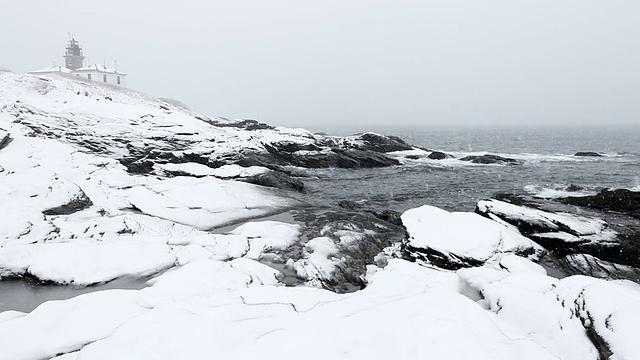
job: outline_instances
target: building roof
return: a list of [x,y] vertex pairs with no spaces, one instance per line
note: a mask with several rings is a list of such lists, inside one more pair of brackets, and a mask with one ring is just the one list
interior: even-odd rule
[[47,68],[46,68],[29,72],[31,74],[37,74],[56,73],[70,73],[73,71],[62,66],[52,66]]
[[123,75],[127,75],[127,74],[108,67],[104,65],[98,64],[93,64],[88,66],[87,66],[74,70],[74,72],[96,71],[99,72],[116,74]]

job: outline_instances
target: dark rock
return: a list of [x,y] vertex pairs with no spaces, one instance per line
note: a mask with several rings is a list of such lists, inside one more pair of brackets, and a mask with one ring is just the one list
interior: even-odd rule
[[52,208],[43,211],[43,215],[69,215],[74,213],[88,208],[93,205],[93,204],[89,197],[80,189],[80,193],[75,197],[65,204]]
[[423,157],[419,155],[406,155],[405,158],[413,160],[418,160]]
[[574,156],[585,157],[602,157],[602,155],[596,152],[578,152],[574,154]]
[[410,150],[414,148],[408,144],[403,140],[396,136],[389,136],[381,135],[373,133],[364,133],[358,137],[364,142],[364,145],[359,147],[360,150],[367,150],[377,152],[388,152]]
[[124,158],[120,159],[120,163],[124,165],[129,173],[136,174],[146,174],[151,172],[155,163],[153,161],[146,159],[138,159]]
[[490,154],[486,154],[481,156],[473,155],[469,156],[459,159],[463,161],[468,161],[477,164],[492,164],[511,165],[515,165],[520,163],[517,159],[507,158],[495,155]]
[[499,192],[492,195],[494,199],[505,202],[515,205],[521,206],[524,205],[528,205],[528,204],[524,197],[520,195],[512,193],[506,192]]
[[559,199],[562,203],[586,207],[606,211],[617,212],[627,214],[636,218],[640,219],[640,192],[637,192],[626,189],[622,189],[612,190],[606,189],[593,196],[575,197],[570,197]]
[[213,125],[217,127],[230,127],[243,129],[248,131],[265,130],[275,129],[275,127],[267,124],[256,121],[257,120],[247,119],[239,120],[231,122],[222,122],[211,119],[200,118],[200,119]]
[[[275,162],[280,165],[292,165],[305,168],[367,168],[382,167],[394,165],[399,165],[398,161],[381,153],[368,150],[348,149],[344,150],[336,148],[329,151],[318,151],[310,153],[299,154],[295,152],[283,151],[279,151],[277,146],[263,144],[272,157],[271,162]],[[285,144],[284,148],[289,149],[298,149],[300,145]],[[269,158],[264,160],[269,162]],[[281,149],[284,146],[280,145]]]
[[7,146],[12,140],[12,139],[9,135],[9,133],[6,133],[4,136],[0,137],[0,150],[1,150]]
[[577,185],[573,184],[569,184],[565,189],[565,191],[572,192],[574,192],[584,190],[584,187]]
[[[476,213],[488,217],[494,216],[518,228],[520,232],[553,253],[558,258],[582,254],[592,256],[599,261],[633,267],[640,268],[640,227],[637,221],[625,215],[606,216],[608,213],[592,213],[587,216],[597,217],[606,222],[602,231],[607,233],[580,233],[580,230],[571,228],[567,225],[548,216],[538,213],[539,218],[528,218],[518,215],[503,214],[489,209],[485,212],[476,207]],[[550,213],[575,211],[575,208],[553,202],[538,199],[537,209]],[[566,241],[562,232],[573,235],[578,238]],[[565,266],[570,274],[580,273],[585,274],[588,269],[578,272]],[[530,208],[531,202],[523,197],[522,202]],[[625,273],[621,273],[618,277],[627,278]],[[539,236],[540,233],[547,233],[543,236]],[[582,212],[581,216],[587,215]]]
[[[361,150],[351,149],[349,150],[340,151],[336,150],[336,152],[356,162],[356,167],[367,168],[383,167],[401,164],[395,159],[388,157],[383,154],[369,150]],[[338,166],[341,167],[353,167],[351,166]],[[347,165],[350,162],[346,162]]]
[[363,209],[364,206],[361,204],[353,201],[347,200],[342,200],[337,203],[339,207],[347,210],[352,211]]
[[484,263],[478,259],[459,257],[450,253],[443,253],[429,247],[421,248],[414,247],[405,242],[403,245],[404,250],[413,261],[417,260],[445,269],[452,270],[456,270],[467,267],[475,267],[480,266]]
[[255,175],[253,176],[238,179],[238,180],[258,185],[275,188],[286,190],[289,190],[301,192],[304,190],[304,184],[303,182],[288,175],[282,172],[278,171],[268,171],[270,172]]
[[445,159],[451,157],[451,156],[442,152],[436,151],[434,151],[428,155],[428,158],[431,159],[436,160],[440,160]]
[[292,153],[298,151],[318,151],[322,149],[315,144],[309,143],[301,143],[290,141],[282,141],[268,144],[262,144],[268,152],[273,154],[288,153]]
[[[352,211],[337,209],[333,210],[319,209],[306,209],[296,216],[296,220],[306,223],[303,229],[303,238],[311,239],[317,237],[330,237],[339,249],[339,253],[335,256],[343,260],[329,279],[319,279],[325,288],[338,292],[345,292],[359,289],[364,285],[361,276],[366,272],[366,266],[375,263],[374,258],[385,248],[400,241],[405,237],[406,231],[403,226],[399,226],[383,220],[365,211]],[[341,241],[345,231],[351,233],[360,234],[349,241]],[[295,260],[297,255],[293,252],[285,255]]]
[[401,219],[401,213],[396,211],[390,210],[385,210],[381,211],[368,211],[379,219],[399,227],[404,227],[404,226]]
[[566,268],[568,273],[576,274],[580,274],[597,278],[612,279],[629,279],[636,282],[640,282],[640,270],[632,267],[618,264],[601,260],[594,256],[583,254],[571,254],[559,259],[559,264]]

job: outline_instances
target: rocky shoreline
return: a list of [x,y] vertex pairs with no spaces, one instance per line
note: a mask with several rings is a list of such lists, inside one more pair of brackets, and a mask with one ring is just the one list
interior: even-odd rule
[[[365,169],[405,165],[407,161],[457,161],[476,166],[520,166],[520,160],[492,154],[455,157],[451,154],[413,146],[399,138],[372,133],[339,137],[271,126],[257,121],[202,117],[180,106],[142,94],[76,80],[0,73],[0,282],[18,278],[34,283],[86,288],[118,279],[150,279],[143,288],[101,290],[64,300],[46,302],[30,312],[0,311],[0,359],[50,358],[58,360],[113,358],[149,358],[148,349],[158,349],[150,358],[248,358],[257,353],[272,354],[285,341],[292,346],[290,358],[308,352],[309,338],[322,345],[314,347],[311,358],[403,358],[428,357],[492,359],[575,359],[630,358],[640,351],[634,340],[640,305],[640,247],[639,192],[606,189],[594,195],[548,200],[520,194],[502,193],[478,203],[475,212],[452,212],[426,205],[402,212],[380,209],[354,201],[331,203],[307,196],[304,185],[307,169],[330,168]],[[561,276],[553,277],[542,265],[552,264]],[[268,216],[286,213],[285,221]],[[587,151],[575,156],[596,156]]]

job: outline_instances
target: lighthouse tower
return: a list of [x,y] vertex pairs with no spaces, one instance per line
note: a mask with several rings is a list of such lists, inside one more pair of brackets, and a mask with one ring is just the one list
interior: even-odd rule
[[65,64],[66,68],[72,70],[76,70],[82,68],[84,59],[83,53],[82,49],[79,44],[74,38],[70,36],[70,39],[67,46],[64,58],[65,58]]

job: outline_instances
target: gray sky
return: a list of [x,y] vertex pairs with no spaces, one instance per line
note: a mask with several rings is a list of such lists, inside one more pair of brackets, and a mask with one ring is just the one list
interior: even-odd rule
[[0,10],[0,66],[20,73],[49,66],[53,60],[61,65],[68,32],[75,33],[91,63],[118,58],[118,69],[129,73],[128,86],[158,96],[178,99],[204,115],[259,119],[272,124],[323,129],[335,126],[430,125],[607,124],[640,124],[640,1],[632,0],[487,0],[396,1],[386,0],[265,1],[167,0],[139,1],[109,0],[3,0]]

